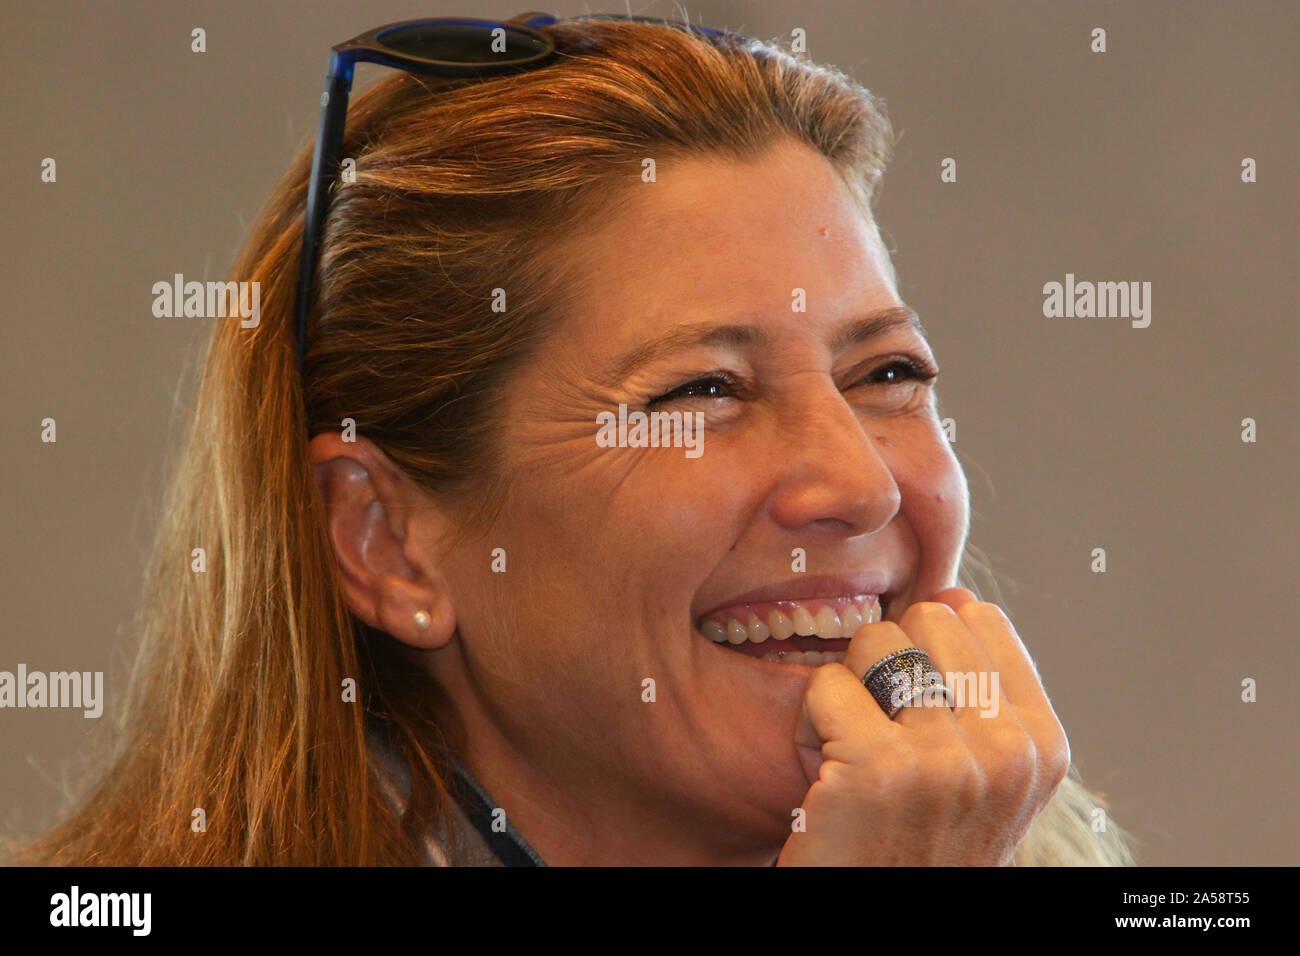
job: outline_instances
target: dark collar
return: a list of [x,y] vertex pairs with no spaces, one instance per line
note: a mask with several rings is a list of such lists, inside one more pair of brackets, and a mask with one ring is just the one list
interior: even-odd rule
[[453,763],[457,784],[453,789],[458,805],[486,844],[503,866],[546,866],[544,861],[515,828],[503,810],[504,830],[497,821],[497,828],[493,828],[493,812],[499,808],[485,790],[459,761],[453,758]]

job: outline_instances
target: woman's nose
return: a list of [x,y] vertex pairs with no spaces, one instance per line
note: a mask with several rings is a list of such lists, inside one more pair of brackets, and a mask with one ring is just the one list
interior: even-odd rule
[[861,419],[832,384],[819,385],[816,394],[808,395],[781,422],[781,464],[769,505],[770,514],[779,525],[790,530],[805,531],[813,529],[849,537],[876,532],[888,524],[901,507],[901,493],[891,471]]

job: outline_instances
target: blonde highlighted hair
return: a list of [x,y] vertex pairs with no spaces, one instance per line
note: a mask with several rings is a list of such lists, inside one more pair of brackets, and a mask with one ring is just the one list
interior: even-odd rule
[[[597,217],[610,215],[650,155],[660,164],[711,154],[753,160],[782,138],[800,141],[826,157],[869,216],[894,143],[883,102],[841,73],[763,43],[709,42],[685,31],[637,23],[590,21],[547,27],[560,52],[554,63],[533,72],[476,81],[438,80],[397,72],[355,99],[341,155],[355,159],[355,181],[339,185],[328,217],[308,340],[305,393],[294,366],[292,314],[311,152],[304,146],[271,196],[236,263],[233,279],[261,283],[261,323],[251,330],[225,320],[212,329],[187,427],[176,449],[142,603],[139,650],[117,748],[79,804],[53,830],[13,850],[17,862],[67,864],[412,864],[419,861],[418,838],[447,816],[451,757],[464,739],[442,692],[391,637],[360,624],[346,606],[305,439],[350,419],[412,479],[463,508],[468,521],[484,520],[512,478],[497,467],[500,384],[564,312],[571,277],[547,250]],[[1132,861],[1121,831],[1092,832],[1091,813],[1100,803],[1072,771],[1015,855],[1017,864],[1118,864]],[[404,812],[395,812],[368,766],[367,723],[379,726],[411,774]],[[509,313],[490,309],[495,287],[512,289]],[[356,679],[360,704],[339,702],[344,679]],[[191,571],[191,551],[206,548],[207,573]],[[204,809],[207,832],[191,830],[193,809]]]

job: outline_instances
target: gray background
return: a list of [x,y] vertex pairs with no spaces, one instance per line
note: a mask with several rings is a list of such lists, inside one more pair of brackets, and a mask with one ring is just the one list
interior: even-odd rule
[[[878,212],[908,302],[922,314],[944,372],[940,395],[974,494],[973,538],[1001,572],[1007,608],[1037,660],[1087,782],[1113,799],[1116,818],[1138,835],[1144,864],[1297,864],[1295,647],[1296,501],[1296,242],[1300,3],[774,2],[759,3],[692,2],[691,19],[772,39],[803,26],[811,58],[840,66],[887,100],[900,140]],[[51,820],[64,782],[110,731],[120,696],[180,376],[209,332],[205,320],[153,318],[151,283],[172,277],[223,279],[252,219],[297,146],[313,132],[328,46],[379,23],[425,15],[512,16],[524,7],[470,2],[23,3],[9,6],[0,45],[5,212],[1,220],[3,437],[0,670],[107,670],[108,711],[98,723],[66,711],[0,710],[0,825],[27,833]],[[1044,319],[1042,285],[1070,272],[1080,279],[1152,282],[1152,325],[1134,330],[1125,319]],[[552,7],[550,13],[628,12],[614,3]],[[58,444],[40,443],[39,421],[57,418]],[[1108,53],[1089,52],[1091,28],[1107,29]],[[57,158],[58,184],[40,183],[40,161]],[[940,182],[941,158],[958,159],[958,183]],[[207,28],[208,52],[189,52],[192,27]],[[1258,703],[1239,701],[1244,676],[1259,681]],[[1259,443],[1241,443],[1240,421],[1257,419]],[[1258,183],[1239,181],[1244,156],[1258,160]],[[1089,571],[1092,548],[1107,549],[1108,573]],[[670,4],[648,3],[631,12],[672,16]],[[384,72],[361,66],[359,87]]]

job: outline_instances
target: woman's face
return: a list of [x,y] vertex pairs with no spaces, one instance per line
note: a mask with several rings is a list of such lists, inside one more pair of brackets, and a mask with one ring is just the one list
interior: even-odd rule
[[[469,764],[545,858],[548,834],[565,832],[570,846],[624,845],[628,861],[643,856],[636,846],[690,845],[714,860],[760,862],[778,851],[808,786],[792,743],[810,665],[761,659],[800,641],[718,642],[709,616],[736,638],[728,620],[768,625],[803,608],[822,626],[854,596],[882,594],[885,618],[898,621],[906,607],[953,583],[969,520],[966,482],[936,415],[932,387],[907,369],[935,364],[927,341],[906,315],[879,233],[822,157],[791,142],[751,164],[706,159],[660,166],[658,182],[637,184],[628,203],[559,255],[583,276],[568,315],[508,387],[503,465],[512,481],[498,521],[444,556],[458,635],[430,659],[469,727]],[[627,411],[686,413],[704,423],[699,451],[686,447],[609,447],[598,439],[601,413],[618,414]],[[505,571],[491,571],[497,548],[504,549]]]

